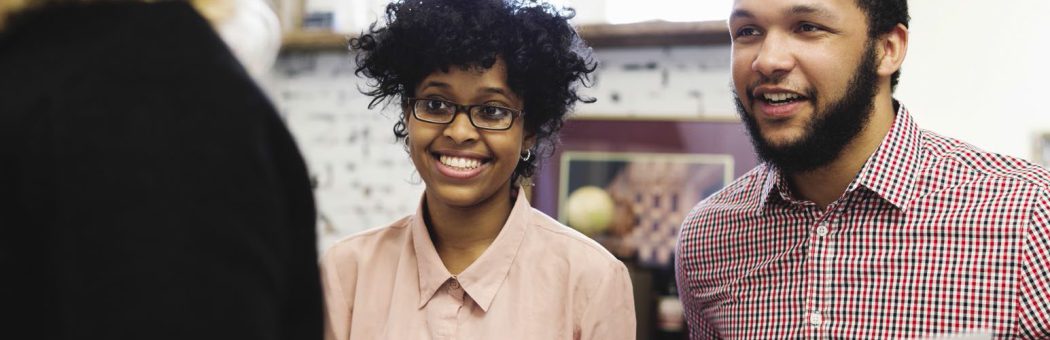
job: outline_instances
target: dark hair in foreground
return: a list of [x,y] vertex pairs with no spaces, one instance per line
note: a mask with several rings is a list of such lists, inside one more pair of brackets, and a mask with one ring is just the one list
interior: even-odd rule
[[[577,84],[589,85],[590,75],[596,68],[591,53],[568,22],[576,13],[570,9],[558,9],[551,5],[532,0],[401,0],[389,4],[386,9],[387,26],[377,29],[375,22],[362,36],[350,40],[350,49],[356,53],[357,74],[371,78],[370,89],[363,92],[373,98],[368,107],[373,108],[379,104],[413,96],[415,87],[428,75],[438,70],[447,71],[452,67],[475,67],[490,68],[499,56],[506,63],[508,85],[524,102],[524,128],[527,134],[534,134],[537,142],[532,154],[550,155],[565,117],[577,101],[594,102],[594,98],[583,98],[577,92]],[[512,177],[512,183],[522,176],[529,177],[536,171],[539,156],[520,161]],[[404,140],[407,136],[404,109],[394,129],[396,139]]]
[[[857,0],[857,4],[867,16],[868,22],[868,35],[871,40],[883,34],[891,32],[895,28],[897,24],[902,24],[906,27],[909,27],[910,18],[908,7],[907,0]],[[895,89],[899,81],[900,69],[891,76],[891,89]]]

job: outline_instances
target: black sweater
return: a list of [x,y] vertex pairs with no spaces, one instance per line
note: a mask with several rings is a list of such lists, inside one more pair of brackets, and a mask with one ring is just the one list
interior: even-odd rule
[[185,2],[154,4],[118,4],[51,8],[23,14],[0,35],[0,311],[0,338],[55,339],[315,339],[322,337],[321,296],[316,256],[314,205],[304,164],[292,138],[272,106],[203,18]]

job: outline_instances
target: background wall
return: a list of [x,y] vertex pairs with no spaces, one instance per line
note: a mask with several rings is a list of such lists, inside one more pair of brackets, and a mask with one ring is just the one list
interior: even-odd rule
[[1043,102],[1050,92],[1050,26],[1046,25],[1045,15],[1050,12],[1050,2],[1039,0],[1015,0],[1007,2],[995,2],[975,0],[914,0],[909,2],[912,17],[911,40],[897,96],[910,110],[920,125],[945,135],[962,139],[987,150],[1034,160],[1036,134],[1050,131],[1050,106]]
[[[969,142],[987,150],[1034,160],[1036,134],[1050,130],[1050,109],[1040,103],[1050,71],[1044,60],[1050,60],[1050,26],[1044,24],[1042,17],[1050,11],[1050,2],[1042,0],[1014,0],[1006,2],[979,0],[913,0],[909,3],[913,20],[910,49],[897,97],[905,102],[919,123],[925,127]],[[674,20],[718,20],[727,16],[733,0],[709,0],[697,1],[675,0],[634,1],[620,0],[548,0],[554,3],[572,6],[578,9],[577,24],[640,20],[657,16]],[[307,14],[328,11],[338,11],[332,20],[336,28],[348,32],[358,32],[378,17],[387,0],[270,0],[279,2],[304,1]]]
[[392,129],[399,113],[396,104],[385,110],[382,105],[373,110],[368,109],[370,98],[361,94],[359,89],[367,87],[365,81],[354,76],[350,56],[347,52],[329,51],[325,52],[295,52],[282,54],[265,85],[299,145],[314,183],[319,219],[319,249],[325,250],[335,241],[355,232],[386,225],[414,211],[424,189],[402,144],[395,142]]

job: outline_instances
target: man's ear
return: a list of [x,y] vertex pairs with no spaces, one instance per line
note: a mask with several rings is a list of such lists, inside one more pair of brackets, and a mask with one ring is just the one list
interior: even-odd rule
[[905,59],[907,53],[909,34],[908,28],[901,24],[897,24],[892,31],[885,33],[879,38],[878,43],[879,57],[877,67],[878,75],[884,77],[889,77],[900,69]]

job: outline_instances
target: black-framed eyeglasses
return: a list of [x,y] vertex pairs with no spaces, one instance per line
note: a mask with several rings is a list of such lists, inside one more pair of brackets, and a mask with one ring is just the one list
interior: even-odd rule
[[422,121],[438,124],[446,124],[451,123],[459,112],[466,112],[471,123],[474,127],[487,130],[506,130],[510,129],[517,117],[522,115],[522,111],[495,105],[484,104],[472,105],[463,105],[444,100],[429,98],[407,98],[408,104],[411,108],[414,117]]

